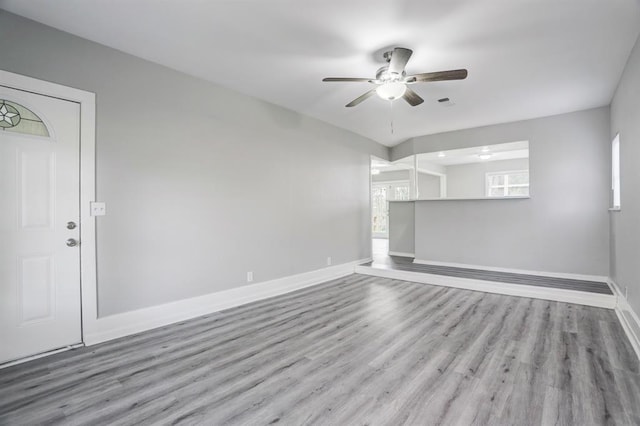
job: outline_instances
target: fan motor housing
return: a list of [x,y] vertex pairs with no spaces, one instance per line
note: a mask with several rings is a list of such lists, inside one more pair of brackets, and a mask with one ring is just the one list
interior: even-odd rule
[[383,66],[377,70],[376,75],[376,79],[385,82],[401,81],[406,75],[406,72],[403,70],[402,74],[390,73],[388,71],[389,66]]

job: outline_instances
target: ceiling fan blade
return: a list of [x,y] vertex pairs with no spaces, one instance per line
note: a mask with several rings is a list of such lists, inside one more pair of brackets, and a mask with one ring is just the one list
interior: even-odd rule
[[322,82],[368,82],[372,80],[371,78],[351,78],[347,77],[343,78],[335,77],[329,77],[327,78],[323,78]]
[[403,99],[412,106],[416,106],[424,102],[424,99],[419,96],[416,92],[407,87],[407,88],[403,96]]
[[353,107],[359,104],[370,97],[375,94],[376,90],[377,89],[372,89],[352,101],[345,106],[348,107]]
[[404,70],[406,65],[412,54],[412,50],[404,48],[397,47],[393,51],[391,55],[391,59],[389,65],[388,72],[397,74],[401,74]]
[[457,70],[453,70],[437,72],[425,73],[418,74],[407,77],[406,81],[407,83],[420,82],[444,81],[449,80],[461,80],[466,78],[468,74],[467,69],[459,69]]

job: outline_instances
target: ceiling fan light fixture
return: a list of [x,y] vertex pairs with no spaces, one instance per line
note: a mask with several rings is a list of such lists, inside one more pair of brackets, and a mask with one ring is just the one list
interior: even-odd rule
[[[461,80],[467,78],[467,70],[463,69],[423,73],[407,76],[406,66],[413,53],[411,49],[396,47],[392,50],[383,54],[387,64],[378,69],[374,79],[358,77],[326,77],[321,81],[328,82],[367,82],[376,86],[344,106],[348,108],[354,107],[376,94],[384,100],[392,101],[402,97],[412,108],[421,104],[425,101],[414,91],[406,85],[415,83],[454,80]],[[446,106],[452,106],[453,102],[449,102]]]
[[399,98],[403,96],[407,88],[405,83],[401,82],[386,82],[376,88],[376,92],[379,97],[385,100],[391,101]]

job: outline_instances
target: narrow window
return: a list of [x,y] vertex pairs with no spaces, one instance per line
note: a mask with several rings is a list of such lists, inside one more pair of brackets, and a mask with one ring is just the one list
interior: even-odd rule
[[612,142],[612,181],[613,203],[613,209],[619,209],[621,205],[620,182],[620,139],[618,133]]

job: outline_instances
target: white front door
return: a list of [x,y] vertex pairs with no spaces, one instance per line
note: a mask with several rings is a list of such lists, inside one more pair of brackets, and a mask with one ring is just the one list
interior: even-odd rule
[[76,344],[81,342],[80,254],[78,245],[80,232],[79,213],[79,141],[80,109],[77,103],[0,86],[0,363],[6,362]]

